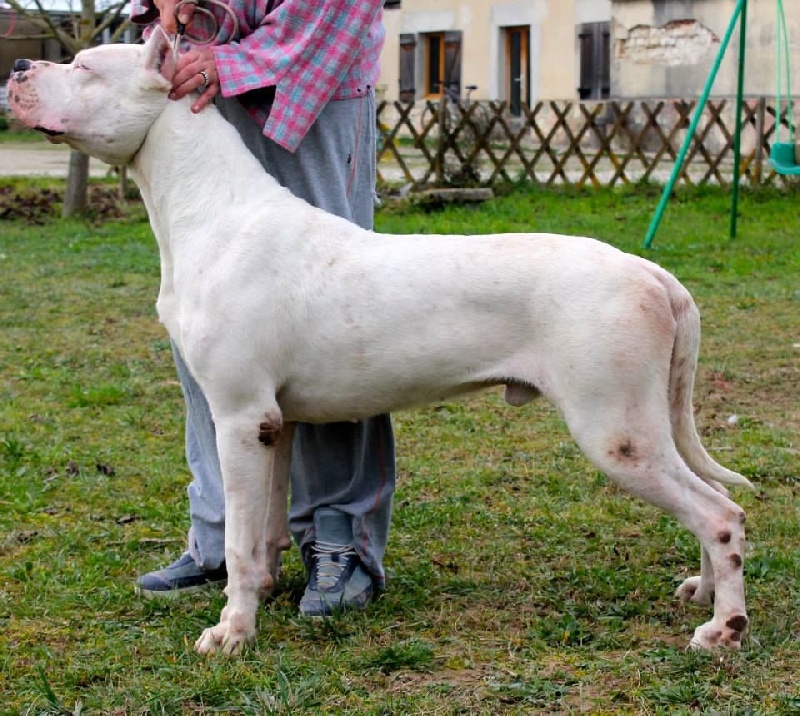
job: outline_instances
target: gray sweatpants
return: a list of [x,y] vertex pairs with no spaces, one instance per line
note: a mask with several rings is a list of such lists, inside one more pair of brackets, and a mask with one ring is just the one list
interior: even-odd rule
[[[387,543],[396,475],[393,433],[388,414],[360,422],[297,426],[290,473],[291,483],[290,530],[301,548],[314,539],[313,513],[320,506],[333,507],[352,517],[353,545],[380,588],[385,579],[382,561]],[[373,93],[352,100],[330,101],[294,154],[262,136],[260,128],[236,99],[217,98],[217,106],[237,130],[264,168],[284,186],[312,204],[369,229],[373,226],[375,171],[375,105]],[[188,549],[196,562],[207,569],[218,567],[224,559],[224,496],[213,421],[205,398],[177,351],[173,351],[187,406],[186,435],[187,460],[193,479],[188,489],[191,523],[188,540]]]

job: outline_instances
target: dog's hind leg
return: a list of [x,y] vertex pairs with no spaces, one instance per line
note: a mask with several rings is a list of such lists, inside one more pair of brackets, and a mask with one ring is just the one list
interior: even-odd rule
[[[688,577],[677,589],[674,595],[682,601],[705,606],[710,605],[714,602],[715,589],[713,565],[706,549],[701,546],[701,566],[700,575]],[[725,496],[729,496],[728,490],[722,485],[714,481],[707,481],[711,486]]]
[[[283,431],[280,410],[275,406],[265,414],[257,415],[248,410],[233,416],[215,413],[218,448],[224,483],[225,507],[225,554],[228,573],[227,604],[222,611],[219,624],[204,631],[195,644],[198,653],[222,652],[229,654],[236,653],[247,643],[255,639],[256,612],[262,599],[274,586],[272,570],[277,571],[276,562],[284,534],[268,534],[267,521],[279,508],[279,500],[285,512],[285,487],[273,491],[271,484],[276,466],[279,472],[288,466],[292,429]],[[273,553],[268,555],[271,540]],[[285,475],[278,480],[287,481]]]
[[290,549],[291,539],[288,522],[288,505],[289,471],[295,426],[293,423],[285,423],[281,429],[279,438],[274,445],[274,454],[271,480],[269,484],[268,508],[266,528],[267,569],[275,585],[278,581],[281,563],[281,552]]
[[701,546],[700,574],[685,579],[675,591],[675,596],[683,602],[690,602],[699,605],[707,606],[713,604],[715,588],[713,566],[710,556],[705,548]]
[[632,399],[630,406],[620,408],[618,393],[615,401],[607,403],[607,410],[596,413],[604,416],[604,421],[571,419],[567,421],[573,435],[588,457],[615,482],[632,494],[671,513],[698,538],[707,558],[705,573],[698,581],[710,600],[710,590],[715,591],[714,615],[711,621],[697,628],[691,642],[693,648],[739,647],[748,624],[745,608],[743,572],[744,532],[744,512],[726,496],[691,471],[680,456],[675,446],[666,420],[653,419]]

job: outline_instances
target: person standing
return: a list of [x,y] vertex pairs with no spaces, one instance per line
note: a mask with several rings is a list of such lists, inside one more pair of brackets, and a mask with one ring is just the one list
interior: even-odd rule
[[[379,74],[379,58],[384,38],[381,0],[207,0],[199,5],[173,0],[132,0],[132,21],[150,24],[158,19],[169,34],[177,32],[176,16],[186,27],[187,50],[179,56],[170,97],[176,99],[195,94],[191,111],[200,112],[213,101],[269,174],[290,191],[317,207],[371,229],[374,223],[376,120],[374,88]],[[297,426],[291,466],[290,528],[310,577],[299,607],[302,615],[320,616],[342,608],[363,608],[385,585],[383,558],[388,538],[396,474],[394,440],[390,416],[383,415],[360,422]],[[174,346],[175,360],[187,407],[185,455],[193,478],[188,490],[191,523],[186,551],[175,563],[137,578],[136,589],[146,597],[170,597],[225,582],[224,543],[224,498],[213,420],[206,400]]]

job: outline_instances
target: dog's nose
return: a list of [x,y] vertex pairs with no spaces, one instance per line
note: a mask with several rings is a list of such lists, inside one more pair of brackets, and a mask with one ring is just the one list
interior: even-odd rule
[[31,66],[31,61],[27,59],[16,59],[13,64],[12,68],[12,72],[23,72],[28,70]]

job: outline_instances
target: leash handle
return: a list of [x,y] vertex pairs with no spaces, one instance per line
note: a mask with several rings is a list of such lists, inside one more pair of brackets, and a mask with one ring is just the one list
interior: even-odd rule
[[[177,22],[177,37],[182,39],[184,38],[196,45],[204,45],[211,44],[219,31],[219,23],[213,13],[207,8],[200,6],[200,0],[180,0],[175,7],[175,14]],[[186,24],[180,22],[178,19],[179,12],[182,7],[188,4],[194,5],[194,13],[198,13],[206,17],[209,21],[214,29],[210,36],[205,38],[200,38],[186,34]],[[239,24],[235,12],[225,3],[218,0],[204,0],[210,5],[215,5],[228,13],[233,22],[233,37],[237,39],[239,31]]]

